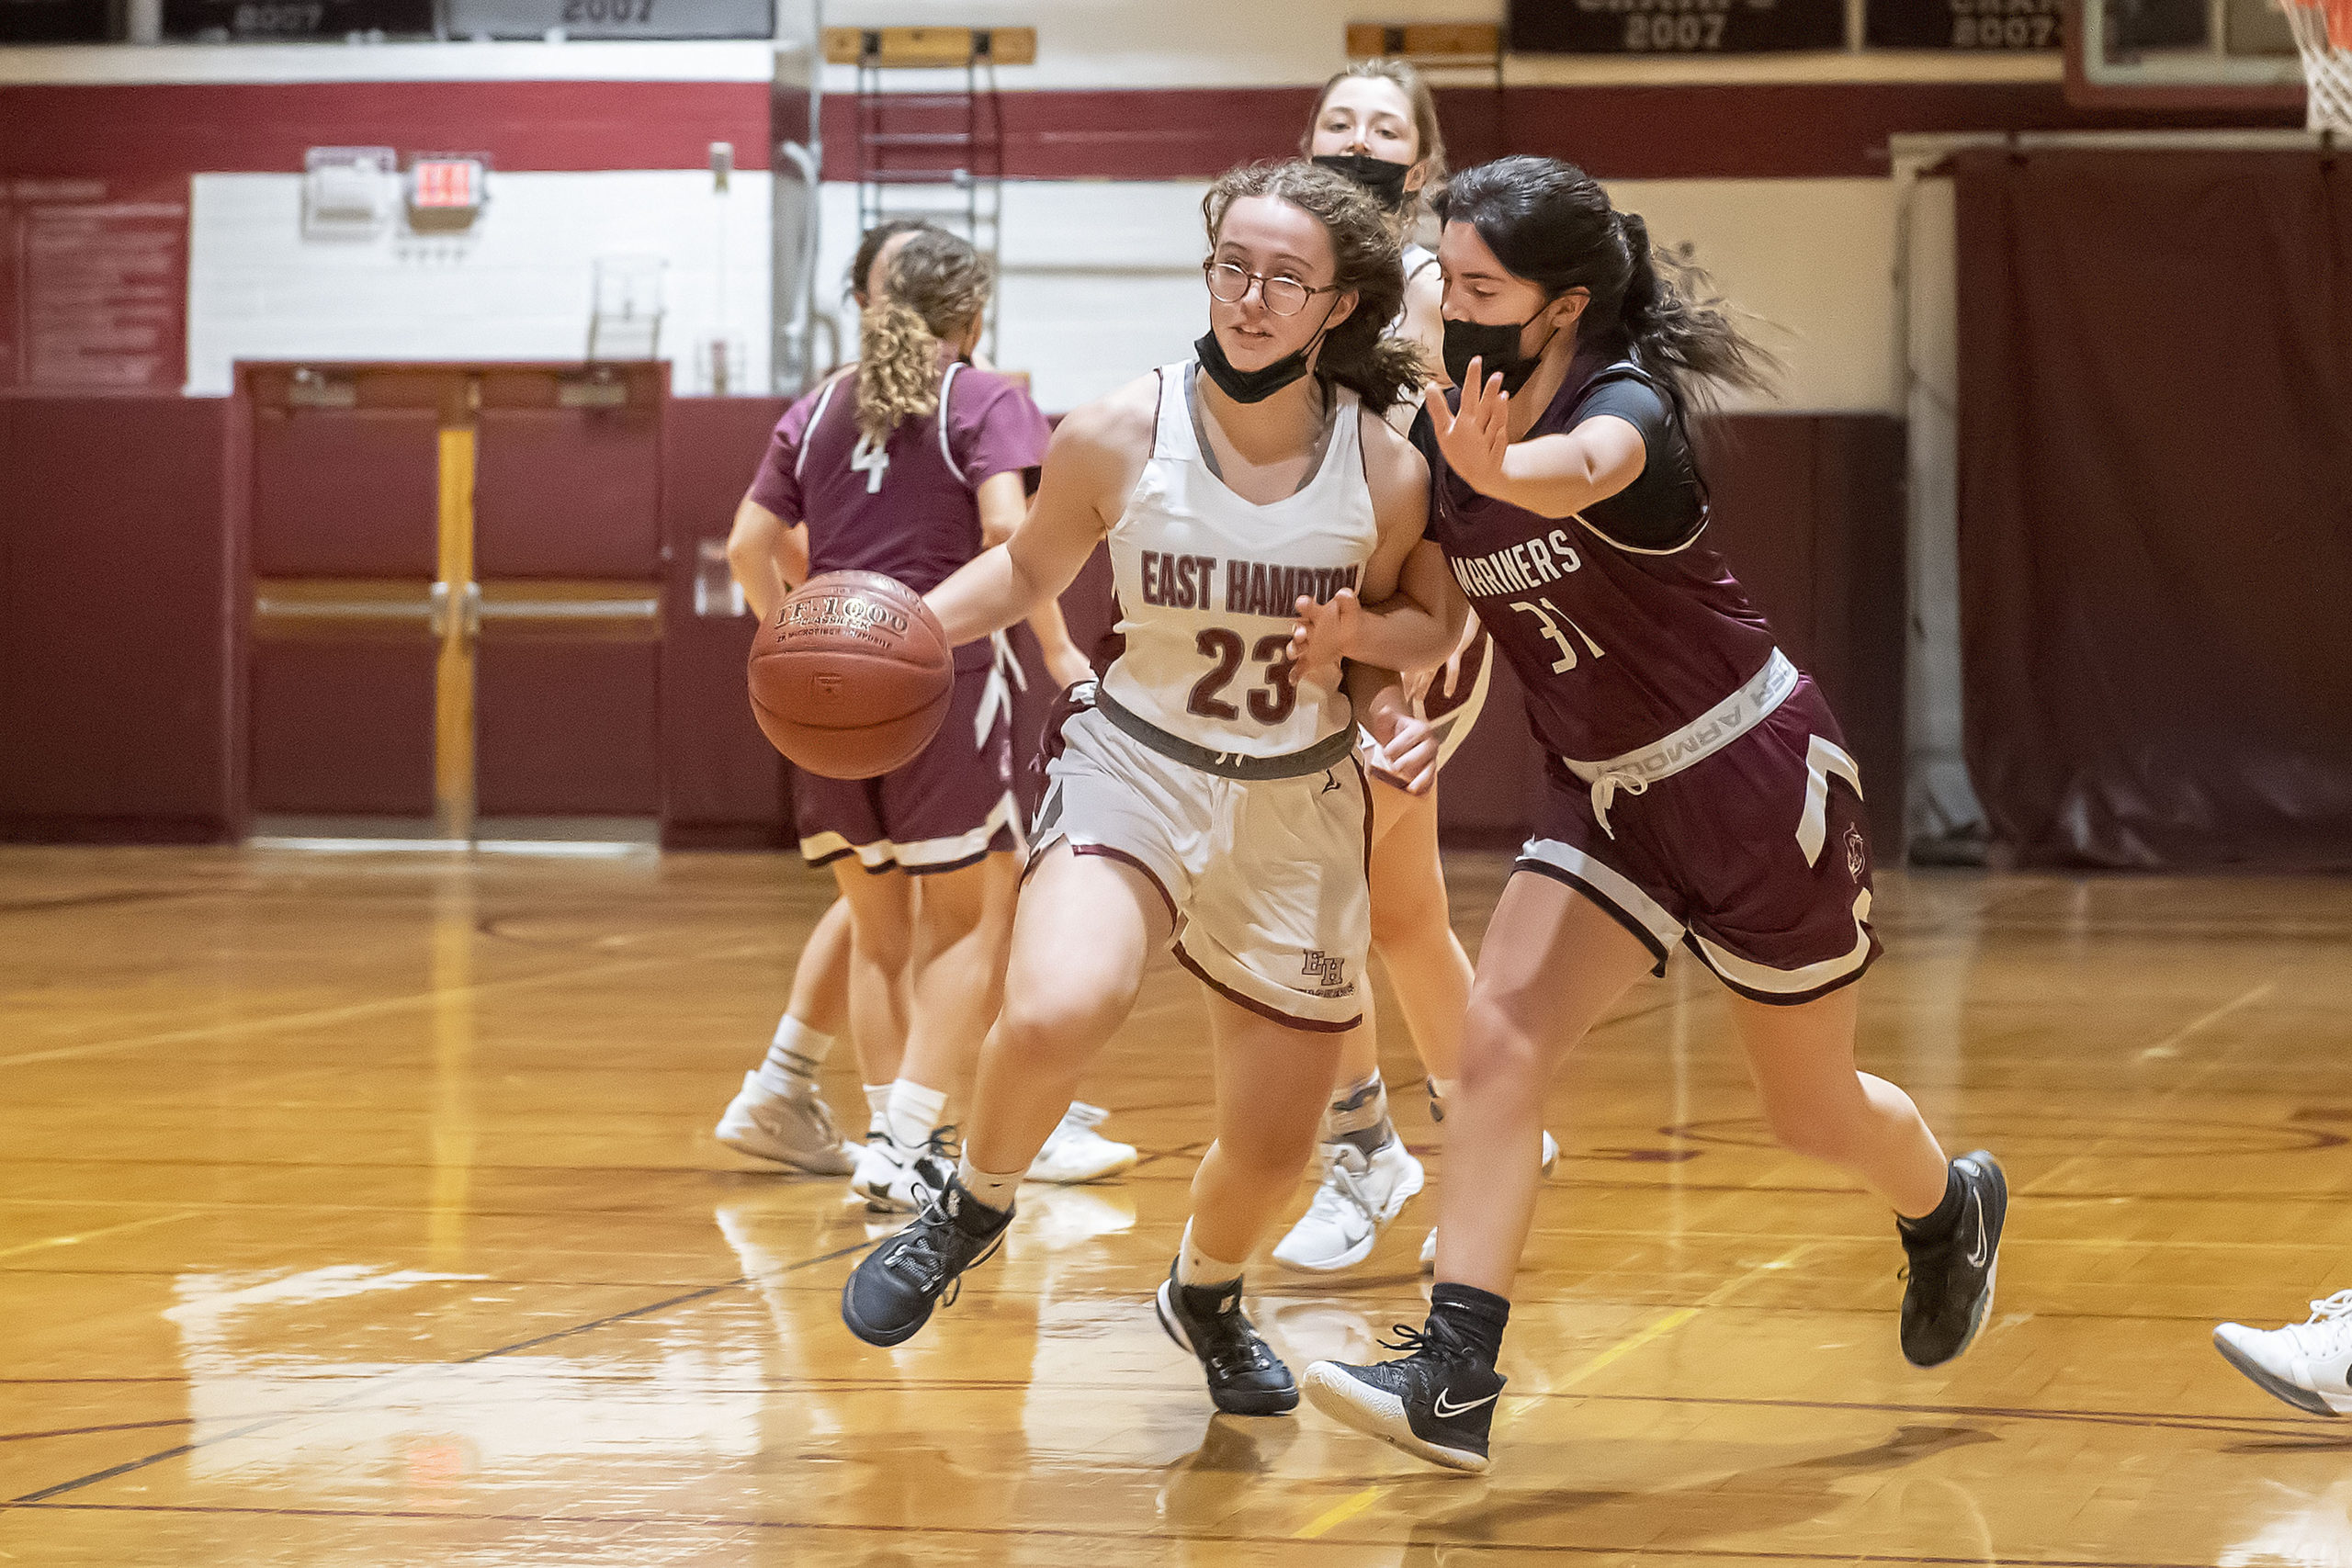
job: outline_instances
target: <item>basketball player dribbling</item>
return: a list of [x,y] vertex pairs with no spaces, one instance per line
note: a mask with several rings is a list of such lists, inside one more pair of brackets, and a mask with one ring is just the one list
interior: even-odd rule
[[[1011,1222],[1015,1188],[1088,1064],[1133,1009],[1152,948],[1164,944],[1204,984],[1211,1020],[1216,1133],[1193,1178],[1190,1220],[1155,1305],[1169,1337],[1197,1357],[1218,1410],[1262,1416],[1295,1409],[1297,1386],[1241,1310],[1243,1265],[1280,1212],[1313,1149],[1344,1033],[1360,1022],[1369,936],[1367,788],[1353,750],[1359,718],[1407,777],[1428,768],[1435,741],[1385,671],[1351,667],[1347,692],[1294,683],[1284,657],[1296,604],[1352,585],[1377,598],[1393,592],[1424,527],[1426,464],[1379,415],[1414,383],[1418,356],[1382,334],[1402,295],[1396,239],[1361,188],[1329,171],[1294,162],[1230,172],[1204,199],[1210,323],[1193,364],[1168,365],[1069,416],[1056,433],[1034,510],[1019,534],[928,595],[950,639],[978,637],[1057,593],[1106,539],[1118,587],[1124,648],[1095,688],[1078,688],[1061,722],[1015,927],[1001,1014],[984,1052],[961,1164],[916,1222],[862,1260],[843,1287],[843,1321],[867,1343],[894,1346],[915,1335],[961,1273],[994,1252]],[[1407,592],[1436,606],[1443,588],[1431,551]]]
[[[717,1140],[740,1153],[812,1174],[849,1176],[857,1170],[865,1148],[841,1137],[818,1089],[818,1076],[849,1018],[852,961],[849,899],[838,896],[811,932],[796,964],[790,999],[760,1066],[749,1074],[716,1128]],[[741,504],[729,542],[729,565],[753,611],[764,625],[807,565],[807,548],[761,498],[775,502],[786,465],[797,461],[808,418],[826,389],[821,387],[786,414],[761,477]],[[885,1145],[868,1176],[888,1175],[880,1193],[857,1189],[871,1207],[910,1209],[907,1158],[898,1149],[921,1150],[933,1127],[917,1124],[942,1112],[932,1100],[963,1085],[933,1084],[902,1072],[903,1032],[871,1029],[857,1043],[868,1113],[866,1143]],[[1033,1180],[1091,1180],[1133,1165],[1137,1151],[1095,1132],[1105,1113],[1098,1107],[1074,1104],[1032,1169]],[[917,234],[945,232],[926,222],[900,218],[866,231],[849,266],[849,294],[862,314],[888,292],[888,275],[900,252]],[[1016,387],[991,400],[1001,434],[1009,432],[1026,470],[1042,459],[1045,424]],[[1051,676],[1062,686],[1091,675],[1091,669],[1069,637],[1055,605],[1032,618]],[[983,538],[992,543],[1017,522],[1022,498],[990,474],[977,485]],[[899,1105],[894,1134],[891,1103]]]
[[[1431,1119],[1440,1123],[1458,1070],[1460,1039],[1473,968],[1453,929],[1440,855],[1436,788],[1413,788],[1369,753],[1374,825],[1371,868],[1373,940],[1424,1067]],[[1440,273],[1435,255],[1413,241],[1426,191],[1445,175],[1444,147],[1432,94],[1411,64],[1388,59],[1356,62],[1327,81],[1301,143],[1312,161],[1357,181],[1388,213],[1401,247],[1406,302],[1389,331],[1419,348],[1426,371],[1442,365]],[[1271,1251],[1275,1262],[1311,1272],[1342,1269],[1366,1258],[1383,1231],[1423,1185],[1425,1173],[1395,1126],[1380,1072],[1375,1015],[1367,994],[1364,1024],[1348,1035],[1322,1138],[1319,1182],[1306,1212]],[[1474,617],[1462,645],[1441,665],[1405,675],[1406,694],[1439,734],[1441,769],[1467,738],[1486,701],[1492,671],[1490,644]],[[1409,429],[1421,401],[1417,391],[1389,412],[1399,431]],[[1435,1263],[1434,1230],[1423,1240],[1422,1267]],[[1545,1169],[1557,1153],[1548,1132],[1544,1140]]]
[[1836,1163],[1892,1205],[1910,1267],[1899,1341],[1912,1363],[1934,1367],[1966,1348],[1989,1312],[2007,1193],[1989,1154],[1948,1160],[1907,1095],[1855,1066],[1856,982],[1878,953],[1859,776],[1818,689],[1777,649],[1769,626],[1703,538],[1708,500],[1686,433],[1686,410],[1712,386],[1760,387],[1765,367],[1728,320],[1654,257],[1645,225],[1577,169],[1548,159],[1512,156],[1456,175],[1440,202],[1447,369],[1463,390],[1430,409],[1430,536],[1444,550],[1453,587],[1439,615],[1419,600],[1364,612],[1348,597],[1306,611],[1294,651],[1311,671],[1336,655],[1414,665],[1452,648],[1466,602],[1526,688],[1530,721],[1548,754],[1546,800],[1491,919],[1476,970],[1458,1095],[1448,1117],[1436,1283],[1424,1328],[1402,1331],[1403,1359],[1363,1367],[1317,1361],[1306,1379],[1317,1408],[1436,1464],[1485,1469],[1511,1283],[1532,1216],[1541,1107],[1553,1070],[1623,992],[1683,942],[1724,982],[1766,1117],[1781,1145]]

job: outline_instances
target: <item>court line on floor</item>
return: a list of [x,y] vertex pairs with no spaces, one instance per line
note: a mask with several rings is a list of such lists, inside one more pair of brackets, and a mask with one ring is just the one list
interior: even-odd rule
[[169,1213],[149,1216],[73,1235],[49,1237],[0,1250],[0,1259],[50,1248],[77,1245],[85,1241],[126,1231],[148,1228],[198,1215],[205,1211],[199,1209],[186,1209]]
[[190,1425],[198,1418],[191,1416],[178,1416],[162,1419],[22,1432],[0,1432],[0,1443],[16,1442]]
[[[2168,1059],[2178,1045],[2215,1021],[2274,992],[2283,976],[2277,975],[2189,1021],[2152,1046],[2143,1049],[2135,1059],[2142,1062]],[[2191,1076],[2154,1097],[2158,1105],[2177,1101],[2227,1066],[2233,1054],[2226,1046]],[[2037,1190],[2045,1187],[2068,1169],[2101,1156],[2094,1146],[2064,1159],[2016,1189],[2016,1197],[2041,1197]]]
[[0,901],[0,915],[25,913],[45,913],[68,908],[159,901],[205,896],[209,890],[190,889],[144,889],[7,901]]
[[667,966],[741,960],[776,952],[775,943],[763,942],[733,948],[592,964],[526,976],[418,992],[373,1001],[248,1020],[239,1020],[133,1037],[0,1056],[0,1068],[93,1056],[233,1035],[270,1033],[291,1029],[340,1023],[431,1008],[458,998],[476,998],[576,982],[592,977],[597,980]]
[[[1090,1529],[1036,1524],[940,1526],[634,1514],[582,1514],[196,1505],[85,1503],[0,1504],[37,1510],[453,1523],[665,1527],[675,1529],[752,1529],[896,1538],[975,1536],[992,1542],[1033,1537],[1139,1545],[1157,1540],[1229,1546],[1283,1546],[1296,1538],[1237,1532],[1193,1532],[1159,1529]],[[2120,1559],[2068,1559],[1934,1555],[1848,1550],[1814,1551],[1767,1549],[1548,1541],[1448,1540],[1442,1543],[1447,1553],[1541,1554],[1562,1557],[1658,1557],[1673,1560],[1864,1564],[1914,1564],[1928,1568],[2210,1568],[2210,1562]],[[1363,1540],[1332,1544],[1394,1549],[1399,1542]]]
[[[450,1360],[422,1363],[365,1381],[346,1393],[307,1410],[280,1413],[224,1433],[185,1443],[0,1503],[0,1508],[33,1505],[294,1420],[313,1418],[343,1407],[381,1388],[511,1355],[699,1301],[753,1282],[750,1275],[740,1275],[726,1281],[700,1287],[656,1302],[610,1314],[592,1321]],[[854,1245],[793,1263],[761,1277],[763,1280],[811,1268],[869,1249],[878,1241],[861,1240]]]

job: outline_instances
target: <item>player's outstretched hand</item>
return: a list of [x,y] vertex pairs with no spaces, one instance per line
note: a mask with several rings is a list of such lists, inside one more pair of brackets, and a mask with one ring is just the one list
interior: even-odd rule
[[1498,495],[1502,485],[1504,456],[1509,446],[1508,423],[1510,394],[1501,389],[1501,375],[1483,376],[1483,358],[1474,357],[1465,370],[1459,410],[1450,413],[1442,397],[1428,403],[1441,449],[1451,470],[1481,494]]
[[1300,595],[1294,604],[1297,618],[1286,654],[1295,668],[1295,680],[1311,681],[1331,691],[1338,691],[1342,678],[1342,662],[1357,631],[1362,609],[1353,589],[1341,589],[1328,604],[1318,604],[1311,597]]

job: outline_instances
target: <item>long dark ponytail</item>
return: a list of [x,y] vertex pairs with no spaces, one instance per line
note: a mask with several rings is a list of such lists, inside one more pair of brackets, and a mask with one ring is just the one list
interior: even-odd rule
[[1315,364],[1318,378],[1352,389],[1372,412],[1384,413],[1427,378],[1418,349],[1404,339],[1385,335],[1405,299],[1400,244],[1385,214],[1363,189],[1342,175],[1302,160],[1246,165],[1228,172],[1212,186],[1202,205],[1210,246],[1216,246],[1226,213],[1237,199],[1258,197],[1282,200],[1317,218],[1328,233],[1335,256],[1334,286],[1358,295],[1354,311],[1326,334]]
[[1604,187],[1578,168],[1556,160],[1519,154],[1476,166],[1454,175],[1437,202],[1442,222],[1469,222],[1510,273],[1537,284],[1552,298],[1582,288],[1590,297],[1578,326],[1583,348],[1630,350],[1636,361],[1670,389],[1679,403],[1707,404],[1715,389],[1769,390],[1781,368],[1777,358],[1745,336],[1706,274],[1685,256],[1657,250],[1641,216],[1614,209]]

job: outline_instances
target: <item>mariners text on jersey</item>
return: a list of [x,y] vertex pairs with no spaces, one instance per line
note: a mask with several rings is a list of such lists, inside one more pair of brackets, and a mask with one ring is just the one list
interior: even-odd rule
[[1523,592],[1557,581],[1582,566],[1566,528],[1554,528],[1547,536],[1534,536],[1511,547],[1478,556],[1448,558],[1450,566],[1464,592],[1474,597]]

